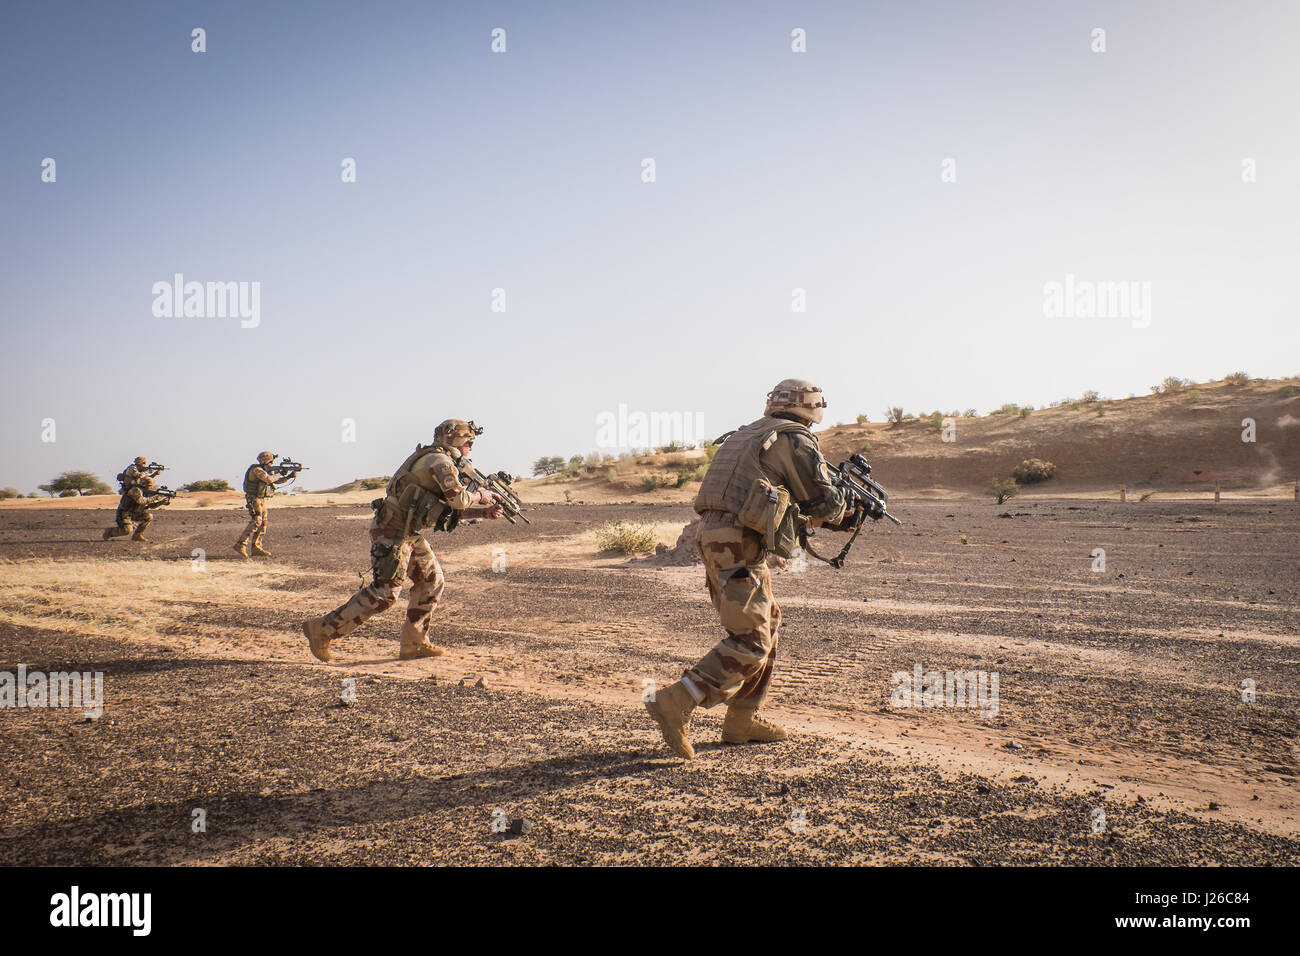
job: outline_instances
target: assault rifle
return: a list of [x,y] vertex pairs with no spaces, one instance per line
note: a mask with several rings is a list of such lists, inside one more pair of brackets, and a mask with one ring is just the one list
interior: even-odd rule
[[515,519],[520,518],[527,524],[531,524],[530,520],[523,514],[522,503],[509,487],[513,479],[508,473],[501,471],[486,476],[476,468],[471,466],[472,474],[466,474],[469,479],[467,486],[470,491],[485,488],[496,495],[504,511],[504,515],[511,524],[516,523]]
[[290,478],[290,484],[295,479],[301,471],[308,470],[302,463],[294,461],[284,455],[278,464],[263,466],[264,470],[269,474],[275,474],[281,477],[286,477]]
[[870,477],[871,467],[860,453],[855,453],[837,467],[827,464],[832,482],[844,495],[846,500],[846,513],[839,524],[832,526],[833,530],[852,531],[852,535],[835,558],[829,559],[822,558],[808,545],[807,538],[812,534],[805,521],[800,530],[801,544],[808,553],[838,569],[844,566],[845,560],[867,517],[877,521],[884,517],[901,526],[901,521],[887,511],[888,495],[880,484]]
[[178,492],[170,489],[164,486],[159,486],[145,493],[149,496],[161,496],[166,498],[165,502],[160,502],[158,506],[170,504],[172,500],[177,496]]
[[163,471],[166,470],[166,466],[154,461],[148,464],[145,468],[145,473],[150,477],[155,477]]

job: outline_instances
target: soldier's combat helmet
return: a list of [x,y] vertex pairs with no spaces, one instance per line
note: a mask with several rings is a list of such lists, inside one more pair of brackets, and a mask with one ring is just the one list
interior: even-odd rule
[[450,447],[457,447],[467,441],[471,441],[483,432],[483,427],[476,427],[473,421],[466,421],[455,419],[448,419],[438,425],[434,434],[435,442]]
[[155,489],[156,483],[152,477],[145,476],[147,477],[142,478],[140,482],[140,487],[146,491],[151,491]]
[[261,464],[269,464],[273,462],[275,457],[275,453],[268,451],[262,451],[257,456],[257,461]]
[[137,456],[134,460],[134,464],[138,467],[144,468],[148,464],[148,460],[143,456]]
[[811,423],[820,423],[822,419],[822,409],[828,406],[820,388],[805,380],[787,379],[777,384],[768,394],[764,415],[769,415],[779,411],[792,413]]

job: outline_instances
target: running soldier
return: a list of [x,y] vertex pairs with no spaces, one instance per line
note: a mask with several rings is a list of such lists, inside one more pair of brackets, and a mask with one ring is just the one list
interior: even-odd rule
[[153,478],[146,475],[135,479],[122,495],[116,513],[116,526],[105,529],[101,538],[106,541],[113,538],[131,534],[133,528],[132,541],[149,542],[143,533],[153,520],[152,509],[170,504],[169,496],[152,494],[156,486]]
[[243,485],[250,520],[234,547],[235,551],[245,558],[249,557],[247,544],[251,536],[253,553],[260,556],[270,556],[270,552],[264,549],[262,545],[268,522],[268,501],[276,492],[276,486],[293,479],[294,475],[286,474],[278,476],[268,470],[274,461],[274,454],[265,450],[257,455],[257,462],[246,469]]
[[443,655],[444,649],[429,642],[426,635],[445,586],[443,571],[421,530],[452,531],[461,517],[499,518],[504,511],[496,495],[485,488],[470,492],[459,477],[471,474],[472,464],[467,456],[479,430],[470,421],[446,420],[437,427],[433,446],[419,445],[395,472],[387,487],[385,497],[372,503],[376,511],[370,530],[373,583],[358,590],[348,602],[323,617],[304,620],[301,629],[309,641],[311,653],[321,661],[331,661],[330,642],[346,635],[373,615],[393,607],[407,578],[412,584],[400,637],[400,658],[404,660]]
[[788,732],[758,714],[770,686],[778,645],[780,609],[773,597],[766,555],[777,546],[778,525],[784,528],[787,545],[796,514],[784,506],[794,503],[813,526],[834,526],[846,517],[846,499],[833,483],[810,425],[820,422],[825,404],[820,389],[805,381],[786,379],[769,392],[763,417],[724,437],[693,504],[700,518],[697,546],[705,568],[708,591],[727,635],[676,683],[651,695],[645,704],[672,751],[690,760],[695,753],[687,737],[693,708],[727,703],[722,739],[729,744],[785,740]]

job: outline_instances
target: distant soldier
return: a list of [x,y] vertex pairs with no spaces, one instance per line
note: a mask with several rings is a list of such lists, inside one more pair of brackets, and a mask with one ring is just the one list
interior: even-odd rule
[[171,499],[165,495],[151,494],[157,486],[152,478],[145,474],[127,488],[122,495],[116,513],[116,526],[104,530],[102,537],[105,541],[131,533],[134,526],[132,540],[148,542],[144,532],[153,519],[151,509],[169,504]]
[[301,624],[313,655],[323,661],[330,661],[329,642],[346,635],[375,614],[393,607],[407,578],[413,583],[400,636],[400,658],[404,660],[442,655],[444,649],[430,643],[426,636],[446,580],[432,549],[420,532],[426,529],[452,531],[462,516],[498,518],[504,511],[495,494],[485,488],[470,493],[459,478],[473,467],[468,457],[478,430],[470,421],[446,420],[436,427],[433,446],[419,445],[393,474],[383,499],[375,500],[376,513],[370,528],[373,583],[358,590],[348,602],[322,618],[310,618]]
[[843,493],[833,484],[810,425],[821,421],[825,404],[820,389],[805,381],[786,379],[768,393],[764,417],[725,436],[695,499],[694,508],[701,516],[696,544],[704,565],[709,593],[727,636],[677,682],[657,692],[644,704],[674,752],[689,759],[695,755],[687,736],[693,708],[728,704],[721,739],[736,744],[784,740],[788,735],[783,728],[758,716],[772,677],[778,642],[780,610],[774,599],[766,559],[771,538],[753,527],[753,513],[766,513],[777,523],[784,517],[777,504],[783,491],[815,525],[834,525],[845,518],[846,502]]
[[125,467],[117,478],[122,487],[118,489],[118,494],[125,494],[127,488],[133,488],[145,477],[152,477],[152,473],[148,469],[149,459],[141,455]]
[[253,553],[260,556],[271,556],[261,545],[267,528],[268,499],[276,494],[275,486],[294,479],[292,474],[277,475],[268,470],[274,461],[274,454],[264,450],[257,457],[257,462],[246,469],[243,485],[250,520],[234,547],[235,551],[245,558],[249,557],[247,543],[251,536]]

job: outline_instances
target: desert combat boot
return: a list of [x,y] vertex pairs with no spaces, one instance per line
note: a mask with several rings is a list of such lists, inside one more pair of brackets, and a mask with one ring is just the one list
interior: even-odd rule
[[784,728],[759,716],[756,708],[734,706],[727,709],[724,721],[722,735],[723,742],[731,744],[743,744],[757,742],[773,742],[787,739],[789,735]]
[[234,551],[246,559],[250,557],[245,542],[241,540],[233,546]]
[[399,655],[401,660],[408,660],[440,656],[446,653],[442,647],[430,643],[421,631],[408,621],[403,624],[401,635],[401,643]]
[[682,682],[678,681],[669,687],[657,691],[645,703],[646,710],[659,725],[665,741],[674,752],[687,759],[694,759],[694,750],[686,736],[696,702]]
[[260,543],[254,542],[252,548],[253,555],[270,557],[271,553],[263,548]]
[[332,658],[329,648],[330,638],[323,633],[323,626],[320,619],[312,618],[303,621],[301,627],[303,633],[309,641],[311,653],[318,659],[324,662],[329,662]]

